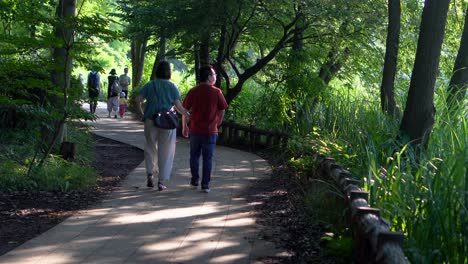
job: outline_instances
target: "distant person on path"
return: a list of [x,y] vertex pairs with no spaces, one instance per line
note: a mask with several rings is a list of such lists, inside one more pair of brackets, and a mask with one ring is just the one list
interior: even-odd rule
[[[170,81],[171,75],[171,70],[169,62],[165,61],[160,61],[157,66],[156,71],[156,79],[145,84],[135,99],[139,112],[143,116],[144,126],[144,132],[146,140],[144,153],[145,159],[145,164],[147,175],[147,187],[154,187],[153,176],[156,172],[158,175],[158,190],[161,191],[167,188],[163,181],[170,179],[176,147],[176,129],[162,129],[155,126],[152,118],[154,114],[164,109],[170,109],[173,107],[186,118],[190,117],[188,111],[182,106],[180,93],[176,85]],[[144,99],[146,99],[145,110],[142,109],[142,104]]]
[[125,114],[127,105],[127,101],[125,92],[122,91],[120,96],[119,103],[119,114],[121,118],[123,118]]
[[201,155],[203,160],[202,169],[201,190],[206,193],[210,192],[209,186],[211,178],[212,160],[218,135],[218,126],[220,126],[223,120],[225,110],[228,105],[221,90],[214,86],[216,79],[216,73],[211,65],[204,65],[199,70],[200,84],[192,88],[188,93],[183,102],[183,106],[187,109],[191,111],[190,122],[190,129],[187,125],[188,121],[184,116],[182,120],[182,133],[184,137],[190,136],[190,160],[191,178],[190,185],[196,189],[199,184],[199,161]]
[[125,99],[127,99],[129,88],[130,83],[131,85],[131,79],[128,75],[128,69],[126,66],[124,69],[124,74],[120,75],[119,80],[122,91],[123,92],[125,92]]
[[119,89],[118,78],[116,75],[117,74],[115,69],[112,69],[109,74],[108,79],[108,89],[107,93],[108,93],[107,97],[108,99],[107,104],[108,116],[110,119],[111,115],[111,111],[115,111],[114,118],[117,118],[119,103],[119,99],[120,93]]
[[86,85],[86,82],[82,73],[79,73],[79,75],[78,79],[80,83],[83,87]]
[[95,71],[92,71],[88,74],[87,83],[89,100],[90,110],[91,113],[95,113],[97,105],[98,99],[98,97],[100,93],[100,77],[99,72]]

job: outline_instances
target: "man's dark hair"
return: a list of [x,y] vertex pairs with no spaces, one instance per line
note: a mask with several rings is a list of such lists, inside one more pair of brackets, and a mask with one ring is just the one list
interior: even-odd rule
[[200,67],[199,72],[200,81],[202,82],[206,82],[207,81],[209,76],[212,75],[212,71],[213,67],[212,66],[207,64]]
[[171,69],[170,64],[168,61],[162,60],[160,61],[159,61],[157,66],[156,69],[156,78],[161,79],[165,79],[167,80],[171,78]]

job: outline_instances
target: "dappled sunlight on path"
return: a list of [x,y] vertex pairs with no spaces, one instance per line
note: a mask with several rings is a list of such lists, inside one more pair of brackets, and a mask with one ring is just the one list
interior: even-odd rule
[[[268,256],[286,255],[283,251],[275,248],[273,244],[259,238],[259,228],[256,224],[253,204],[247,204],[244,191],[252,180],[257,180],[270,175],[270,166],[266,161],[253,154],[220,146],[216,147],[211,188],[212,192],[207,194],[191,189],[188,184],[190,176],[189,163],[189,145],[186,139],[178,138],[172,178],[167,182],[168,190],[160,192],[145,187],[146,177],[143,163],[130,173],[119,189],[106,198],[97,206],[77,213],[57,226],[0,257],[0,263],[179,263],[262,263],[255,260]],[[106,118],[105,104],[100,103],[97,113],[99,117],[93,124],[93,133],[142,148],[144,143],[142,123],[127,117],[120,119]]]

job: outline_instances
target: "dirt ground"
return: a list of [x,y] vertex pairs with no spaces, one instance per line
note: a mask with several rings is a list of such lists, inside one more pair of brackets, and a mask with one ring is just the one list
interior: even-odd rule
[[[28,192],[10,193],[0,193],[0,255],[1,255],[55,226],[78,210],[87,208],[97,203],[114,190],[119,187],[119,182],[123,179],[137,166],[143,161],[143,150],[112,140],[93,135],[95,146],[94,144],[95,160],[93,164],[101,176],[95,189],[85,192],[76,191],[67,193],[57,192],[44,192],[32,193]],[[324,231],[320,226],[310,221],[307,217],[298,192],[298,187],[287,168],[275,165],[274,173],[271,178],[253,182],[248,190],[243,194],[249,202],[255,205],[259,225],[261,226],[261,239],[275,242],[279,246],[289,251],[290,255],[281,257],[270,257],[263,259],[263,263],[337,263],[341,261],[329,256],[323,256],[323,246],[320,242],[320,237]],[[119,159],[115,156],[123,152],[127,154],[125,160]],[[269,159],[268,155],[259,153],[265,158]]]

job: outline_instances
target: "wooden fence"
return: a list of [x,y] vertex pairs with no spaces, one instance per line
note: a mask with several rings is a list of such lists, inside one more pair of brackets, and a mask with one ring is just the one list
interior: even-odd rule
[[[324,158],[320,164],[319,168],[319,172],[328,177],[334,182],[346,197],[349,214],[349,222],[353,231],[353,238],[356,250],[355,255],[357,263],[405,264],[409,262],[404,253],[402,248],[403,242],[405,237],[403,233],[395,232],[390,232],[390,223],[385,219],[380,216],[380,210],[375,208],[371,208],[368,203],[368,193],[363,191],[358,180],[354,179],[353,175],[335,163],[335,160],[330,158]],[[218,142],[228,145],[237,146],[246,146],[252,148],[286,147],[289,137],[286,133],[275,131],[258,129],[252,126],[245,126],[237,124],[233,122],[223,122],[220,128]]]
[[264,130],[253,127],[255,126],[250,126],[240,125],[230,121],[226,122],[223,122],[220,128],[218,142],[222,144],[232,145],[236,146],[245,146],[249,147],[253,149],[265,148],[278,147],[286,147],[288,140],[289,136],[285,133],[277,131],[269,130]]
[[353,237],[357,252],[356,253],[357,263],[381,263],[392,264],[409,263],[402,249],[402,245],[405,237],[403,233],[395,232],[390,232],[390,223],[385,219],[381,217],[379,209],[369,207],[368,200],[368,193],[363,191],[360,186],[360,182],[353,177],[351,173],[347,171],[335,163],[333,159],[327,158],[322,160],[319,167],[320,172],[334,180],[334,181],[345,195],[349,209],[349,219],[353,232]]

